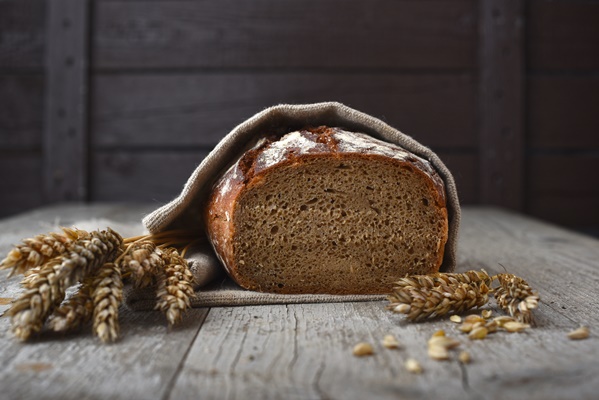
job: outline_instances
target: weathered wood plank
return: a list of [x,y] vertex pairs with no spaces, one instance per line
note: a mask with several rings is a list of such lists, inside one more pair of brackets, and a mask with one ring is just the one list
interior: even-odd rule
[[529,26],[527,34],[528,64],[530,68],[548,70],[555,69],[599,69],[599,53],[596,48],[599,41],[599,4],[595,1],[541,0],[532,0],[529,7]]
[[532,195],[550,194],[579,195],[599,195],[599,157],[592,154],[583,154],[573,155],[532,155],[530,162],[529,188]]
[[95,201],[131,201],[154,202],[166,202],[179,194],[188,178],[206,155],[208,151],[198,150],[192,151],[138,152],[115,151],[95,153],[92,158],[91,197]]
[[597,228],[599,224],[599,175],[595,172],[599,171],[599,158],[592,154],[568,155],[535,155],[531,157],[530,166],[528,191],[528,211],[533,215],[550,221],[579,229]]
[[599,128],[599,121],[597,117],[597,104],[599,104],[599,76],[533,76],[529,77],[528,92],[528,128],[531,140],[531,146],[557,149],[580,148],[599,148],[599,136],[597,132]]
[[568,227],[575,229],[589,232],[599,236],[599,209],[596,204],[599,204],[599,195],[595,194],[576,194],[557,193],[553,194],[540,194],[532,195],[529,201],[528,212],[530,215]]
[[[565,337],[566,332],[582,323],[590,326],[592,333],[599,328],[599,314],[594,297],[599,267],[599,241],[515,214],[494,209],[464,208],[460,239],[459,270],[486,268],[490,273],[501,272],[500,262],[510,271],[526,278],[541,294],[542,302],[537,314],[538,326],[524,335],[498,333],[481,342],[471,342],[457,332],[454,325],[445,319],[412,325],[384,310],[384,302],[353,304],[309,304],[282,306],[219,308],[210,311],[194,310],[182,327],[167,334],[160,317],[155,313],[123,313],[123,341],[111,346],[102,346],[88,336],[77,335],[19,345],[7,334],[8,319],[0,319],[0,384],[8,397],[65,398],[232,398],[339,398],[350,399],[407,397],[411,398],[478,399],[524,398],[537,399],[593,398],[599,385],[597,337],[574,343]],[[50,207],[0,222],[0,253],[6,252],[9,243],[59,224],[119,225],[134,233],[140,229],[139,216],[155,206],[136,204]],[[442,328],[462,342],[460,348],[469,350],[474,361],[462,369],[456,361],[436,362],[426,357],[426,339],[436,330]],[[351,355],[351,347],[358,341],[370,341],[376,348],[376,356],[358,359]],[[421,375],[410,375],[402,368],[406,357],[418,358],[426,371]],[[404,345],[400,350],[385,350],[378,342],[387,333],[394,333]],[[14,277],[11,285],[0,285],[0,298],[13,297]]]
[[44,77],[40,74],[0,74],[0,98],[2,102],[0,109],[0,149],[31,149],[40,147],[43,127],[43,121]]
[[[187,358],[170,396],[174,399],[194,397],[200,392],[203,398],[340,398],[349,399],[409,397],[416,398],[478,399],[521,398],[542,399],[591,398],[599,386],[599,379],[595,373],[599,367],[596,338],[574,343],[565,338],[566,333],[580,324],[588,324],[592,331],[599,328],[599,319],[594,297],[599,267],[599,242],[543,223],[503,211],[465,208],[460,238],[460,270],[485,268],[491,272],[501,272],[500,261],[511,271],[525,277],[531,285],[539,290],[543,301],[538,312],[538,327],[525,334],[496,333],[483,342],[472,342],[457,332],[456,326],[446,320],[411,324],[384,310],[384,302],[356,304],[320,304],[212,309],[205,322]],[[461,341],[462,347],[472,353],[473,363],[462,368],[455,362],[435,362],[426,356],[426,339],[440,327]],[[376,356],[359,359],[351,355],[351,346],[360,341],[367,341],[375,345]],[[407,357],[419,358],[425,370],[424,375],[414,376],[405,371],[402,364]],[[394,333],[404,345],[396,351],[385,349],[378,343],[386,333]]]
[[524,184],[523,180],[524,162],[524,1],[483,0],[480,4],[480,32],[479,49],[480,71],[479,125],[480,167],[480,198],[483,203],[502,206],[518,210],[522,209],[524,204]]
[[136,68],[259,67],[334,67],[453,68],[473,68],[476,63],[476,6],[473,0],[451,1],[398,1],[384,0],[368,1],[314,0],[288,1],[262,0],[249,3],[236,0],[227,0],[216,2],[169,1],[101,2],[97,5],[94,23],[96,30],[93,40],[95,67],[103,69]]
[[15,1],[0,1],[0,25],[1,29],[0,52],[0,69],[15,70],[41,70],[44,64],[43,60],[45,40],[44,30],[45,22],[46,2],[42,0],[19,0]]
[[429,146],[454,147],[472,147],[476,140],[476,85],[474,77],[468,74],[432,74],[354,73],[332,74],[319,72],[291,73],[232,73],[164,74],[116,74],[96,76],[93,83],[94,107],[91,123],[94,147],[138,146],[153,147],[198,145],[212,146],[234,127],[263,108],[281,103],[307,103],[335,100],[378,117]]
[[46,75],[47,79],[44,142],[44,196],[47,201],[84,200],[87,198],[87,116],[88,24],[89,0],[56,0],[48,3],[46,67]]
[[459,199],[461,204],[475,204],[479,203],[478,178],[478,168],[479,158],[478,154],[468,153],[445,153],[441,151],[437,153],[441,159],[449,169],[454,177],[458,190]]
[[[384,310],[383,302],[356,304],[310,304],[282,306],[230,308],[212,308],[188,356],[171,394],[172,399],[188,398],[200,392],[205,399],[227,398],[314,399],[420,398],[455,397],[456,393],[464,394],[461,384],[461,373],[458,364],[442,363],[425,363],[426,338],[439,323],[425,325],[398,323],[399,319]],[[352,356],[351,349],[359,341],[368,341],[376,347],[376,356],[359,359]],[[408,356],[419,359],[426,369],[426,375],[415,376],[405,371],[402,364]],[[396,335],[405,347],[400,351],[383,349],[379,342],[387,332]],[[429,375],[435,377],[436,385],[431,385]]]
[[42,165],[40,151],[23,151],[17,152],[0,150],[0,182],[2,182],[2,192],[0,195],[0,217],[3,217],[42,205],[41,187]]
[[[500,345],[494,341],[485,342],[485,349],[482,354],[489,362],[488,367],[481,365],[469,369],[469,385],[492,399],[509,398],[555,399],[568,398],[593,398],[599,384],[595,371],[599,370],[597,359],[599,354],[596,337],[580,342],[573,342],[564,337],[568,331],[582,325],[588,325],[592,331],[599,329],[599,321],[594,300],[598,281],[597,274],[599,267],[599,241],[563,230],[551,225],[513,214],[482,209],[472,209],[466,212],[461,234],[461,268],[485,268],[493,272],[501,272],[503,268],[497,264],[502,263],[508,271],[524,277],[531,285],[539,290],[542,300],[538,315],[538,327],[524,336],[508,337],[510,344]],[[480,386],[474,386],[472,382],[480,382]]]

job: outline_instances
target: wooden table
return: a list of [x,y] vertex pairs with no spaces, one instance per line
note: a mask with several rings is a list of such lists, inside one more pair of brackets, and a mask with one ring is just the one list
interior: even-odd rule
[[[163,317],[157,312],[132,312],[123,307],[121,311],[122,339],[114,345],[102,345],[87,332],[64,337],[48,334],[30,343],[21,344],[12,337],[8,318],[0,318],[0,398],[72,398],[151,399],[155,398],[292,399],[450,398],[461,399],[578,399],[599,397],[599,320],[597,300],[599,281],[599,241],[513,213],[491,208],[465,208],[460,238],[459,271],[484,268],[491,273],[501,272],[500,262],[511,272],[523,277],[540,292],[542,302],[536,314],[538,326],[524,333],[495,333],[483,341],[471,341],[457,331],[456,325],[445,319],[421,323],[407,323],[402,316],[389,313],[382,302],[231,307],[192,310],[181,325],[169,331]],[[129,236],[142,232],[140,218],[157,205],[112,205],[61,205],[38,210],[0,221],[0,254],[5,255],[10,246],[24,237],[51,230],[58,224],[90,228],[110,226]],[[464,367],[456,361],[457,351],[451,361],[434,361],[426,356],[426,341],[438,328],[462,342],[461,348],[471,352],[473,362]],[[19,294],[18,277],[6,281],[4,271],[0,285],[1,311],[8,309],[7,301]],[[352,345],[362,341],[373,343],[376,352],[375,356],[359,358],[352,356]],[[582,324],[591,327],[591,338],[572,342],[565,334]],[[402,366],[407,357],[417,358],[425,369],[422,375],[409,374]],[[386,333],[394,334],[402,343],[400,350],[389,350],[379,344]]]

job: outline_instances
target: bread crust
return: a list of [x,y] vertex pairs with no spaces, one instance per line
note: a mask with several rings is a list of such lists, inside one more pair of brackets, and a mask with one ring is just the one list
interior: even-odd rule
[[[238,267],[234,258],[235,208],[242,194],[261,182],[273,168],[281,168],[305,162],[310,159],[322,157],[342,160],[346,158],[360,158],[366,160],[382,159],[410,169],[423,177],[428,186],[439,212],[443,213],[445,224],[443,229],[444,235],[437,257],[436,268],[429,273],[437,272],[442,262],[448,229],[445,188],[442,180],[429,162],[396,145],[381,141],[364,134],[349,132],[339,128],[319,127],[292,132],[280,138],[267,137],[261,140],[252,148],[244,153],[216,182],[204,208],[204,218],[207,234],[218,257],[231,277],[241,286],[248,289],[262,291],[254,283],[237,273]],[[362,294],[361,288],[356,288],[353,294]]]

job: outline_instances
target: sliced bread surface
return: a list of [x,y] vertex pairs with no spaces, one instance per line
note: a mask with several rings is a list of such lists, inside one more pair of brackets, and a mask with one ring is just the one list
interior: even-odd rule
[[420,274],[437,272],[442,262],[448,227],[443,183],[429,163],[398,147],[359,133],[348,132],[338,128],[321,128],[292,132],[275,141],[266,141],[247,153],[225,173],[216,185],[205,215],[208,233],[217,254],[234,280],[244,288],[265,292],[294,293],[370,294],[390,292],[394,282],[407,274]]

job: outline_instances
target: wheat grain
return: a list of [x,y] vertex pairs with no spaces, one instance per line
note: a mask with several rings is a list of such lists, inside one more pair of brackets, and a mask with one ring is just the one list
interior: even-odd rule
[[118,337],[119,333],[118,310],[120,304],[122,300],[122,288],[123,288],[120,269],[113,263],[104,263],[93,279],[91,295],[94,307],[93,314],[93,328],[94,332],[102,342],[114,342]]
[[516,321],[511,321],[504,323],[501,327],[508,332],[521,332],[528,328],[531,328],[529,324]]
[[590,334],[590,331],[588,327],[583,326],[579,328],[568,333],[568,338],[572,340],[580,340],[588,338]]
[[366,342],[362,342],[355,345],[352,352],[354,356],[363,357],[361,356],[366,356],[374,354],[373,346]]
[[400,345],[399,341],[393,335],[389,334],[385,335],[382,341],[382,345],[387,348],[391,349],[395,349],[399,347]]
[[459,353],[458,359],[459,361],[464,364],[469,364],[471,361],[471,357],[468,351],[463,351]]
[[429,345],[427,351],[430,358],[437,360],[448,360],[449,358],[449,352],[447,348],[443,346],[435,345]]
[[432,336],[428,341],[428,346],[439,346],[447,348],[447,349],[451,349],[456,347],[460,345],[460,342],[452,338],[444,336]]
[[486,338],[488,332],[487,328],[483,326],[481,326],[474,328],[468,335],[469,339],[474,340],[480,340]]
[[423,372],[423,370],[421,366],[418,362],[418,361],[412,358],[408,358],[404,364],[407,371],[408,371],[415,374],[419,374]]

